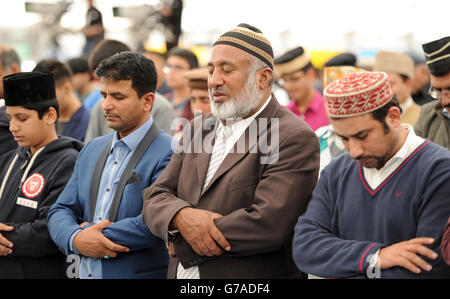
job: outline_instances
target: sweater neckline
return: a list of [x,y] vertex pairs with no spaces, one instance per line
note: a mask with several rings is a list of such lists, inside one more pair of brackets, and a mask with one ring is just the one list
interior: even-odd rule
[[385,184],[397,174],[404,165],[420,151],[427,145],[430,143],[430,140],[426,140],[422,145],[418,147],[415,151],[408,156],[403,163],[402,163],[386,178],[376,189],[372,189],[367,182],[363,174],[363,170],[360,162],[358,162],[358,170],[360,179],[363,185],[372,197],[373,196],[379,191],[380,191]]

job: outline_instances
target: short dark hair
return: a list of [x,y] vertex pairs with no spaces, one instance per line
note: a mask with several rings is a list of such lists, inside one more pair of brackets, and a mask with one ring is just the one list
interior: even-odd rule
[[96,75],[99,77],[111,78],[116,81],[123,80],[131,80],[133,89],[137,92],[138,96],[140,97],[149,92],[155,92],[157,80],[157,73],[153,62],[141,54],[127,51],[129,52],[123,52],[115,55],[102,61],[96,70]]
[[59,105],[57,100],[55,97],[55,99],[43,102],[40,102],[32,104],[26,105],[28,104],[23,105],[22,107],[29,110],[33,110],[37,111],[39,119],[42,119],[45,113],[47,113],[52,106],[55,109],[57,114],[57,119],[59,116]]
[[71,80],[72,76],[72,71],[69,65],[61,62],[55,59],[47,59],[45,60],[41,60],[35,67],[32,71],[37,71],[45,73],[53,73],[55,81],[55,86],[59,86],[64,83]]
[[105,39],[100,42],[94,49],[91,54],[88,61],[89,67],[91,71],[95,71],[96,69],[103,60],[112,56],[118,53],[129,51],[132,51],[127,45],[119,41],[115,40]]
[[308,64],[301,69],[300,69],[297,71],[302,71],[306,73],[309,69],[314,68],[312,63],[310,61]]
[[383,125],[385,133],[388,134],[390,130],[386,122],[386,117],[390,109],[390,108],[395,107],[399,108],[400,112],[402,112],[402,108],[401,108],[397,97],[394,95],[390,101],[388,102],[383,106],[371,112],[372,117]]
[[75,57],[77,58],[72,58],[67,61],[67,63],[70,67],[73,73],[73,74],[82,73],[86,73],[90,72],[89,66],[88,63],[88,59],[84,57]]
[[197,68],[199,67],[199,63],[197,57],[191,50],[183,48],[172,48],[167,54],[167,58],[171,57],[172,56],[176,56],[180,57],[188,62],[190,69]]

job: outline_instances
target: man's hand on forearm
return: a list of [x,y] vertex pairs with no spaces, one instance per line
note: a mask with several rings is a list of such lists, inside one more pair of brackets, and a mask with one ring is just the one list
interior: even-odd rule
[[112,258],[117,257],[118,254],[122,252],[128,252],[131,250],[128,248],[114,243],[103,235],[102,230],[106,227],[113,223],[105,219],[105,221],[95,224],[77,233],[75,237],[73,242],[75,247],[77,251],[83,255],[88,257],[101,258],[108,256]]
[[173,219],[172,223],[174,227],[178,229],[183,237],[192,247],[195,252],[200,255],[213,256],[218,256],[223,254],[223,248],[227,251],[231,250],[231,246],[225,238],[221,231],[217,227],[214,222],[215,219],[222,217],[220,214],[204,210],[187,207],[180,210]]
[[410,240],[394,244],[390,246],[380,249],[379,256],[381,269],[383,270],[398,266],[402,267],[414,273],[418,274],[422,271],[420,270],[431,271],[432,268],[421,256],[434,260],[437,258],[437,254],[432,250],[423,245],[431,245],[435,240],[431,238],[415,238]]

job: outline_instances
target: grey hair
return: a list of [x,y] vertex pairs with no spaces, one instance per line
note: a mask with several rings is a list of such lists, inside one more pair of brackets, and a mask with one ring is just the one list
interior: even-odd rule
[[[258,58],[252,55],[251,55],[249,60],[250,64],[250,69],[249,71],[252,75],[256,73],[256,71],[257,71],[264,68],[270,68],[267,64]],[[271,88],[274,83],[274,79],[273,75],[270,81],[269,86]]]
[[7,72],[9,72],[11,67],[15,64],[17,64],[20,69],[21,61],[18,55],[14,49],[9,47],[1,47],[0,45],[0,57],[1,67]]

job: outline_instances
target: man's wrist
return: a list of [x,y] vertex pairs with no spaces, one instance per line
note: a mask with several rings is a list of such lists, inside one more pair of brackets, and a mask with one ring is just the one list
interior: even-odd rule
[[69,250],[74,253],[76,254],[80,254],[76,248],[74,242],[76,236],[82,229],[80,228],[73,232],[69,240]]
[[178,222],[179,218],[184,211],[182,211],[190,207],[184,207],[179,210],[175,214],[172,219],[170,223],[169,224],[169,231],[176,230],[180,229],[179,228]]

